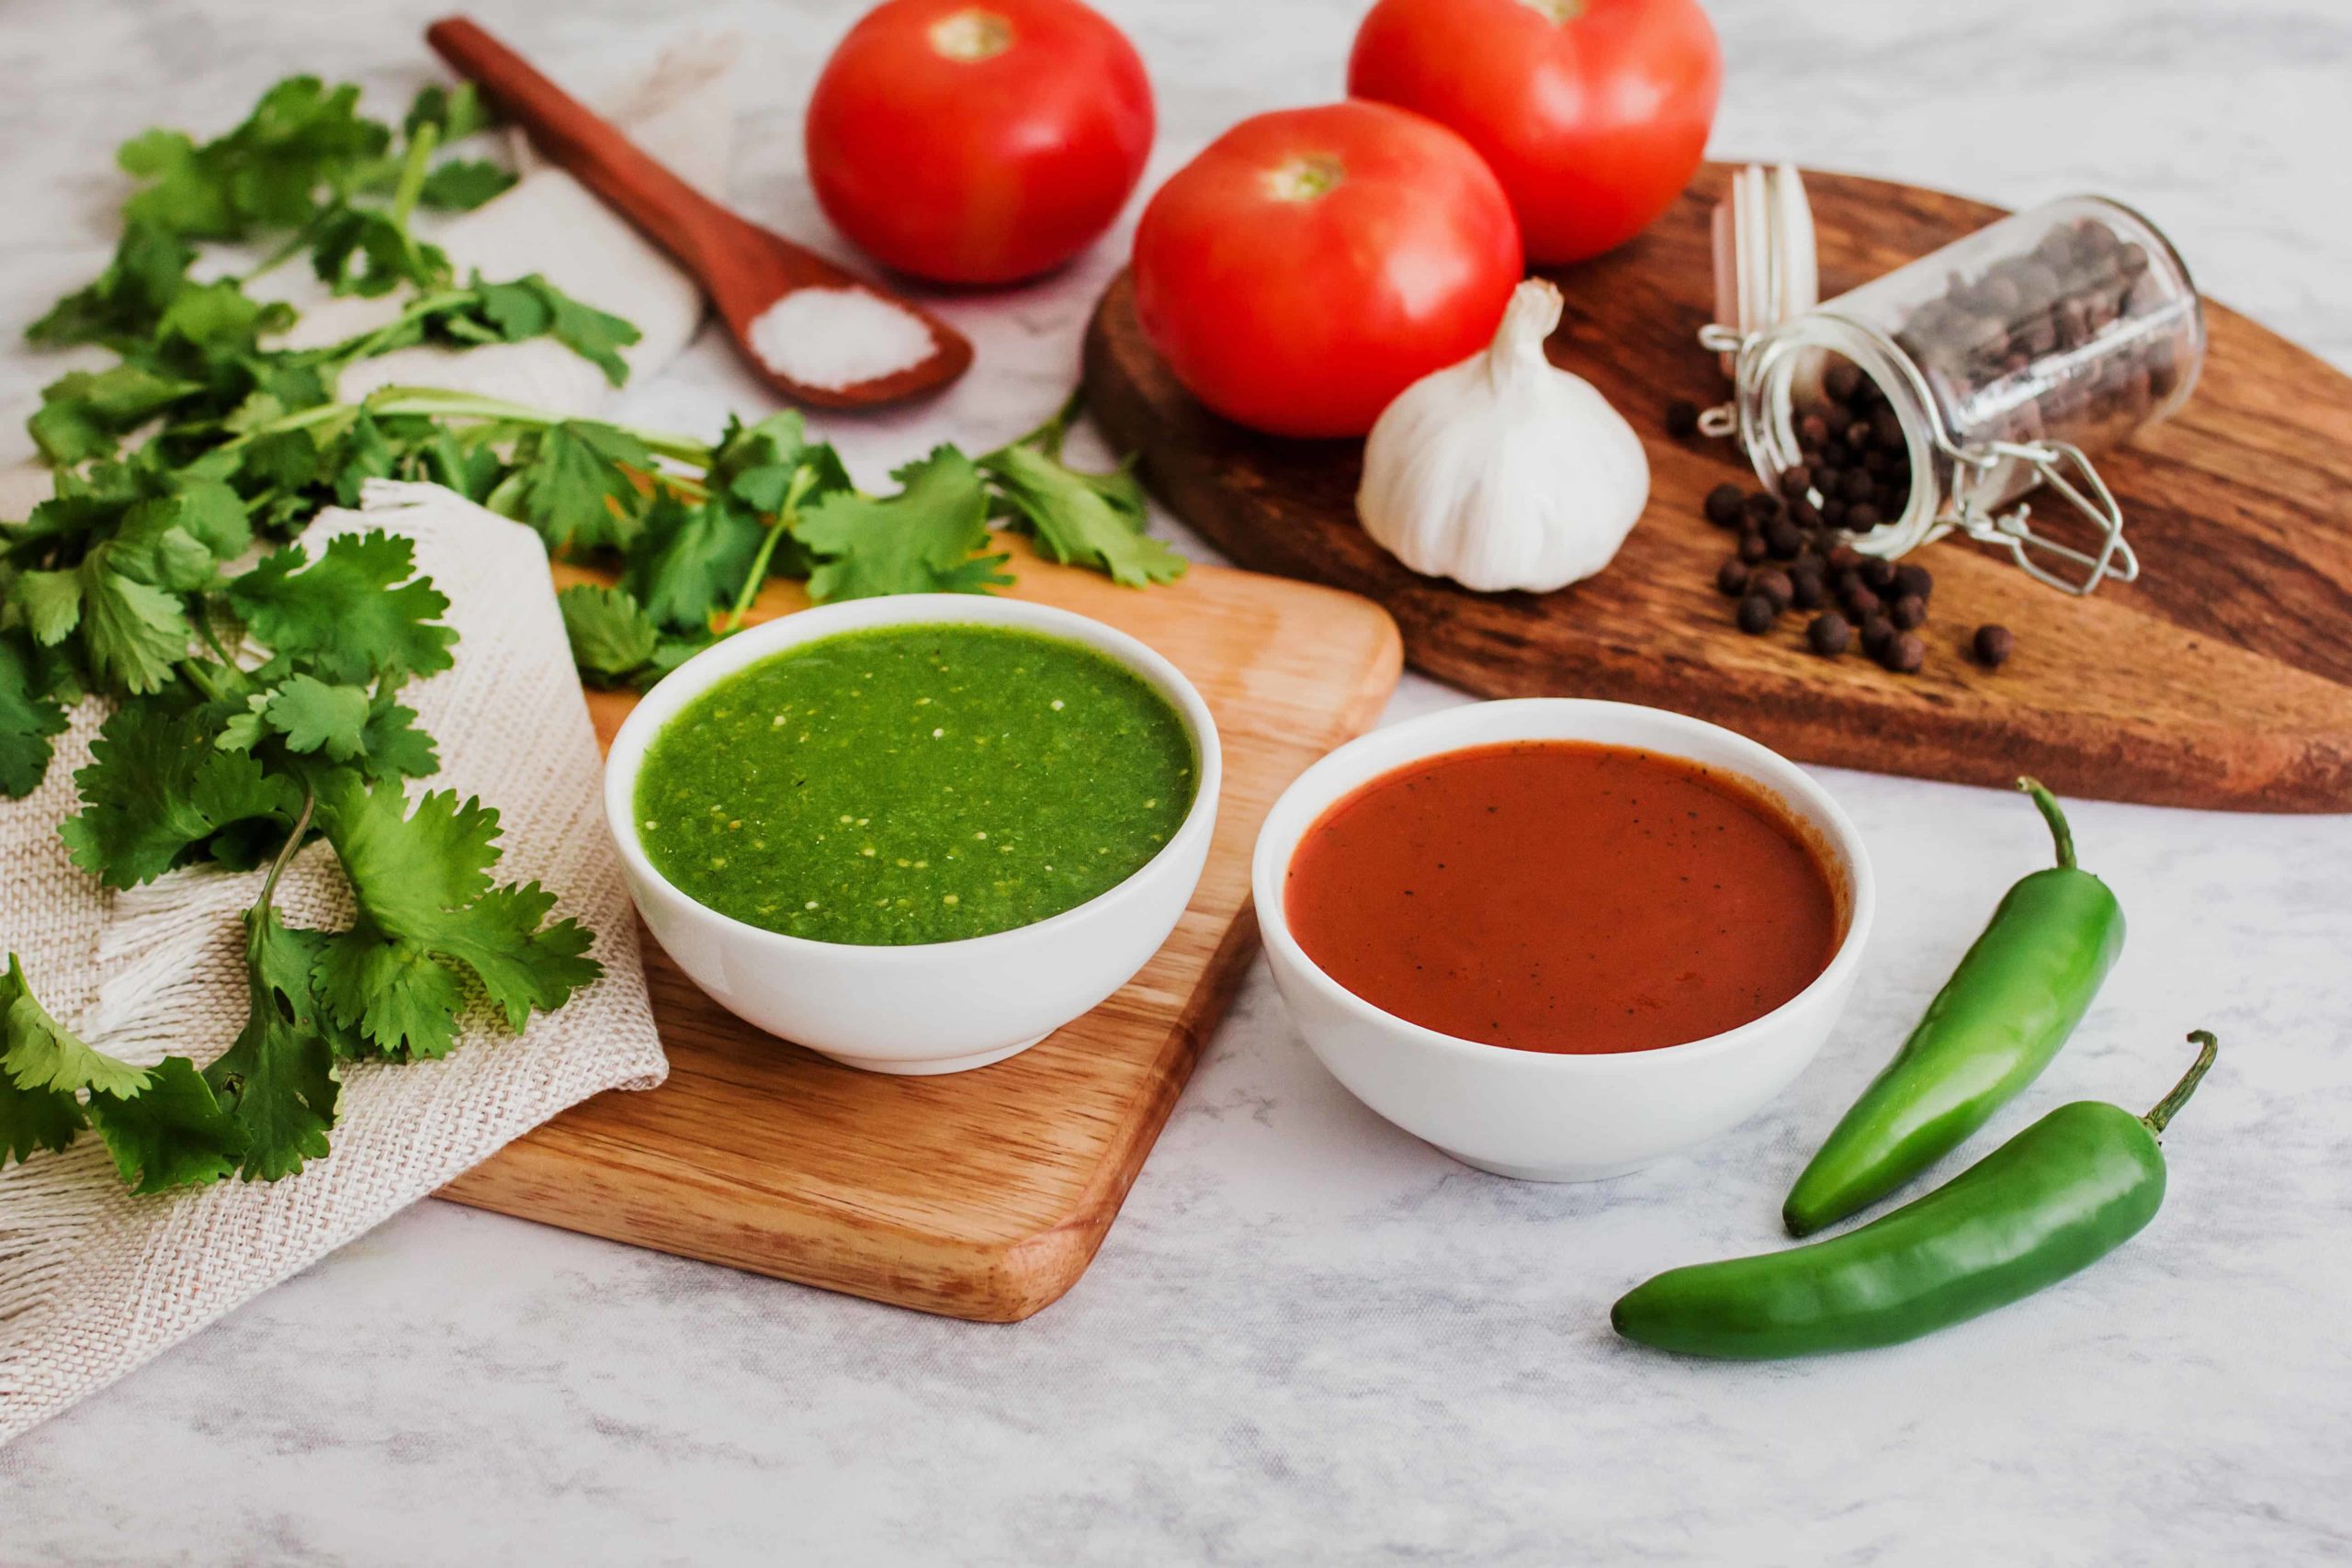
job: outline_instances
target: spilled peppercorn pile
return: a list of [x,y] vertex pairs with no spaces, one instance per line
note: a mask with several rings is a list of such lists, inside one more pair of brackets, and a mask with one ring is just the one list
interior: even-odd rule
[[[1925,626],[1935,583],[1925,567],[1862,555],[1842,536],[1860,535],[1901,515],[1911,501],[1912,478],[1905,433],[1882,390],[1850,364],[1838,360],[1823,373],[1822,398],[1797,419],[1801,460],[1779,477],[1779,494],[1722,483],[1707,494],[1703,509],[1709,522],[1737,536],[1736,552],[1716,572],[1716,589],[1736,603],[1736,624],[1748,635],[1765,635],[1790,611],[1807,613],[1804,637],[1813,651],[1827,659],[1841,656],[1858,641],[1864,654],[1893,672],[1915,673],[1926,660]],[[1971,649],[1988,669],[2007,660],[2015,642],[2006,628],[1986,626],[1977,632]],[[1697,430],[1693,405],[1678,399],[1666,409],[1666,428],[1679,439]]]

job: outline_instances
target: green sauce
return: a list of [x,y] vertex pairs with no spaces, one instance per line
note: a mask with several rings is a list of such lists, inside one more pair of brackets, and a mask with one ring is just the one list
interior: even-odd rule
[[975,625],[919,625],[844,633],[786,649],[722,680],[685,705],[654,737],[641,765],[635,800],[640,842],[661,874],[695,901],[752,925],[811,940],[866,945],[919,944],[975,937],[1032,924],[1080,905],[1124,881],[1157,854],[1190,811],[1198,780],[1193,741],[1180,715],[1143,679],[1090,648],[1029,632]]

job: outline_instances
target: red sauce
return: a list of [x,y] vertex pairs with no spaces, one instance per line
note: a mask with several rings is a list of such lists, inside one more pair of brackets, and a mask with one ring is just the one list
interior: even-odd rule
[[1786,813],[1741,780],[1686,761],[1629,748],[1548,740],[1478,747],[1431,757],[1374,780],[1334,805],[1306,834],[1287,872],[1286,920],[1306,955],[1338,983],[1384,1011],[1459,1038],[1536,1052],[1589,1054],[1646,1050],[1704,1038],[1754,1020],[1793,998],[1826,969],[1843,934],[1844,915],[1827,874]]

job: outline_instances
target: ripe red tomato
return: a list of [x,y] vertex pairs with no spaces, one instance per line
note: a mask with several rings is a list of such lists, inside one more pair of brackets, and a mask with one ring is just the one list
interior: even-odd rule
[[1169,180],[1148,205],[1136,234],[1133,267],[1137,313],[1145,334],[1179,380],[1211,409],[1246,424],[1285,436],[1362,435],[1396,394],[1422,375],[1467,356],[1488,342],[1521,272],[1520,242],[1507,199],[1493,174],[1462,139],[1431,121],[1383,105],[1352,102],[1259,115],[1232,128]]
[[1532,262],[1560,263],[1598,254],[1629,240],[1655,220],[1688,184],[1703,153],[1722,85],[1722,60],[1714,31],[1696,0],[1379,0],[1360,28],[1350,62],[1349,92],[1426,114],[1463,134],[1492,165],[1510,197]]
[[812,95],[805,127],[807,159],[816,195],[828,216],[849,238],[888,266],[934,281],[999,285],[1035,276],[1067,262],[1111,224],[1141,175],[1155,133],[1152,96],[1140,58],[1119,29],[1078,0],[888,0],[857,23],[827,62]]

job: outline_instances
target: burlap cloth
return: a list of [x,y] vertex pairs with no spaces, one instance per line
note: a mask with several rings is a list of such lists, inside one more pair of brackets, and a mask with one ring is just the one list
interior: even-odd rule
[[[501,813],[499,881],[538,880],[560,897],[554,918],[577,917],[593,930],[605,976],[514,1036],[481,1009],[468,1016],[458,1048],[442,1061],[346,1066],[333,1155],[286,1179],[140,1198],[127,1193],[96,1135],[0,1172],[0,1442],[52,1415],[435,1190],[562,1109],[605,1089],[652,1087],[666,1071],[642,980],[633,916],[601,813],[600,760],[537,536],[436,487],[375,482],[359,510],[324,513],[304,537],[382,526],[413,537],[420,567],[451,600],[450,620],[460,631],[454,667],[404,694],[441,746],[442,773],[418,785],[479,796]],[[130,893],[108,894],[70,863],[55,825],[74,808],[73,770],[85,763],[103,713],[94,702],[77,710],[40,789],[0,808],[0,937],[23,957],[38,995],[63,1021],[114,1053],[143,1063],[173,1051],[207,1062],[233,1040],[247,1008],[238,912],[255,897],[260,874],[186,869]],[[333,927],[349,922],[350,897],[331,851],[314,844],[289,865],[277,901],[288,924]]]

